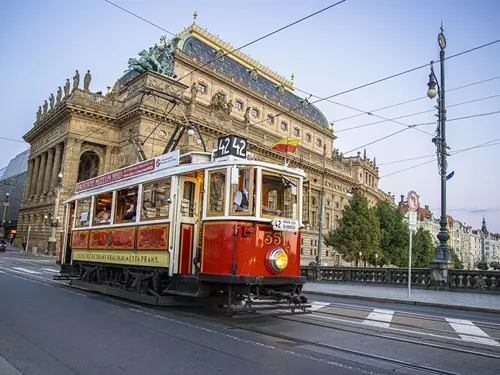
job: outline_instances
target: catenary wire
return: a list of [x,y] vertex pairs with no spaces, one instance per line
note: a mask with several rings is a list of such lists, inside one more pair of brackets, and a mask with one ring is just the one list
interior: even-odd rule
[[[333,121],[333,123],[338,123],[338,122],[350,119],[361,116],[365,114],[371,115],[375,112],[377,112],[407,104],[417,101],[425,99],[429,99],[428,96],[423,96],[421,97],[401,102],[369,111],[362,113],[360,113],[336,120]],[[446,92],[447,93],[480,84],[489,82],[495,80],[500,79],[500,76],[496,76],[490,78],[475,82],[450,89],[447,89]]]
[[[458,150],[450,155],[450,157],[465,152],[475,149],[492,146],[495,145],[500,145],[500,138],[493,140],[474,146],[459,150]],[[416,168],[436,161],[437,159],[438,158],[434,158],[434,159],[412,166],[381,176],[378,178],[380,179],[397,174]]]
[[[429,110],[421,111],[392,118],[381,121],[378,121],[365,124],[359,125],[354,126],[338,130],[335,133],[337,134],[343,132],[357,129],[371,126],[383,123],[389,121],[393,122],[398,119],[410,117],[432,112],[435,112],[435,109],[431,109]],[[463,102],[447,105],[446,108],[450,108],[458,106],[486,100],[498,97],[500,97],[500,94],[496,94],[490,96],[484,97]],[[373,115],[379,117],[379,116]]]

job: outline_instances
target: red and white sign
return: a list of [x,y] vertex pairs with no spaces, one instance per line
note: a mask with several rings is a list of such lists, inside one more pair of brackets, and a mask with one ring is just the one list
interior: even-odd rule
[[418,196],[416,192],[412,190],[408,194],[407,201],[408,199],[408,205],[409,211],[413,211],[411,212],[417,211],[417,210],[419,207],[419,201]]
[[76,193],[86,190],[95,188],[115,182],[135,176],[154,171],[165,169],[179,165],[179,160],[180,152],[178,150],[173,152],[162,155],[153,159],[144,161],[109,173],[85,181],[79,182],[76,186]]

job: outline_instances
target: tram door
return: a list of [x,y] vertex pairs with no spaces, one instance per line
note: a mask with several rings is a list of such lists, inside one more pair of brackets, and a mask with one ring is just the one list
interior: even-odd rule
[[178,253],[177,262],[177,274],[189,274],[193,273],[193,258],[195,253],[197,234],[200,220],[199,215],[199,209],[198,205],[202,203],[198,199],[200,191],[200,181],[194,177],[181,176],[179,186],[178,215],[177,213],[178,221],[177,232],[175,238],[177,242]]

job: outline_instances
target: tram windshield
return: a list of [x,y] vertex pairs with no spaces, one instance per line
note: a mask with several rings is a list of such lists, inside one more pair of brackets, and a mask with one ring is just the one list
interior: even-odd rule
[[298,183],[297,179],[285,176],[281,174],[264,171],[262,173],[262,177],[261,216],[276,216],[293,219],[298,219]]

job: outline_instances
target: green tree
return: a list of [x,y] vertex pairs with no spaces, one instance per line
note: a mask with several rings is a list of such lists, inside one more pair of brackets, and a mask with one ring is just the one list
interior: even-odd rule
[[331,246],[339,252],[345,261],[353,261],[357,259],[360,251],[363,254],[362,259],[373,263],[375,258],[375,253],[380,253],[380,232],[378,219],[373,208],[369,208],[367,200],[361,192],[354,191],[353,195],[349,202],[349,204],[343,211],[342,216],[338,228],[329,232],[325,239],[326,246]]
[[464,267],[462,262],[459,258],[457,254],[455,252],[453,248],[451,248],[450,251],[452,259],[452,260],[454,263],[455,270],[456,269],[463,269]]
[[488,263],[486,262],[480,261],[476,263],[476,268],[480,269],[481,270],[488,270],[489,266],[488,268]]
[[500,262],[496,261],[490,263],[490,267],[491,267],[495,270],[500,270]]
[[380,262],[381,265],[390,264],[400,267],[407,266],[408,262],[409,235],[409,231],[406,223],[403,221],[404,215],[397,207],[393,207],[388,201],[379,201],[375,207],[375,211],[379,221],[380,227],[380,244],[382,255]]
[[413,236],[412,243],[412,267],[421,268],[425,268],[429,266],[429,263],[432,259],[435,253],[435,248],[430,232],[420,227]]

